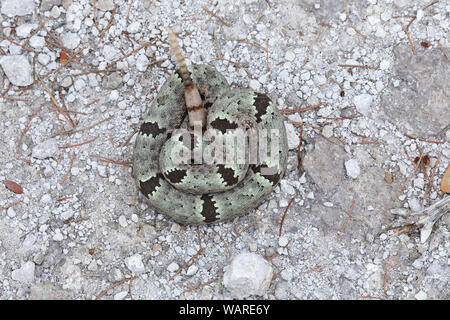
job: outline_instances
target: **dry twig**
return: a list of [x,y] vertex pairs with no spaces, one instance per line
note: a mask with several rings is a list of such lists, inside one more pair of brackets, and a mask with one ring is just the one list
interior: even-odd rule
[[184,264],[180,267],[179,268],[172,277],[170,277],[169,281],[173,280],[175,277],[177,275],[196,257],[201,254],[202,254],[203,250],[201,243],[201,241],[199,227],[197,226],[198,241],[199,245],[199,249],[196,254],[195,254]]
[[347,216],[341,229],[337,239],[338,241],[340,240],[342,235],[343,235],[345,228],[350,218],[352,211],[354,207],[355,202],[353,199],[351,207]]
[[279,236],[281,236],[283,224],[287,213],[294,199],[296,198],[297,194],[297,192],[291,199],[289,202],[287,207],[286,208],[281,220],[280,225],[279,232]]
[[[106,289],[101,292],[96,298],[96,300],[98,300],[100,299],[110,290],[121,284],[126,283],[124,282],[130,281],[130,282],[136,278],[136,276],[131,276],[133,277],[126,278],[122,280],[115,283]],[[129,289],[131,287],[131,283],[130,285]]]
[[66,173],[62,179],[62,180],[58,183],[62,185],[64,183],[68,176],[72,168],[75,158],[75,152],[72,153],[72,158],[71,158],[69,167]]

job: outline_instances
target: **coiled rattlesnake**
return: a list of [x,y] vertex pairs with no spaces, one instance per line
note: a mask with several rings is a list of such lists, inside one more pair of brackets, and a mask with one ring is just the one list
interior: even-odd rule
[[257,206],[270,194],[284,174],[286,166],[287,152],[287,140],[283,120],[277,108],[267,95],[256,92],[250,89],[231,89],[226,80],[215,68],[204,65],[193,65],[186,67],[173,33],[168,31],[179,67],[178,71],[170,76],[161,88],[140,128],[135,144],[133,170],[140,190],[151,205],[160,213],[182,224],[200,224],[220,222],[246,213]]

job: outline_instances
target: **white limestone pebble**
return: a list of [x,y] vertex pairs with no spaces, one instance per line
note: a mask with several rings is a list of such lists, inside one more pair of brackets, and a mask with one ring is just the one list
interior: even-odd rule
[[295,60],[295,53],[293,51],[289,50],[288,50],[285,55],[285,59],[288,61],[292,61],[291,62]]
[[114,295],[114,300],[122,300],[127,296],[128,292],[126,291],[122,291]]
[[32,261],[28,261],[23,264],[22,265],[19,269],[13,270],[11,274],[12,279],[20,282],[26,284],[30,284],[34,281],[35,265]]
[[139,21],[135,21],[135,22],[130,23],[127,28],[127,32],[133,34],[139,32],[141,28],[141,23]]
[[52,17],[56,19],[57,18],[59,17],[61,13],[59,8],[56,6],[54,6],[51,10],[50,12]]
[[16,216],[16,213],[13,207],[11,207],[7,209],[7,213],[8,217],[13,218]]
[[109,99],[112,101],[114,101],[118,99],[119,97],[119,92],[117,90],[113,90],[110,92]]
[[27,86],[33,83],[32,69],[30,64],[26,56],[22,55],[11,55],[9,56],[3,56],[0,60],[0,64],[8,79],[13,85],[20,86]]
[[167,268],[168,271],[170,272],[174,272],[178,270],[179,269],[179,265],[177,263],[173,262],[169,264]]
[[25,38],[29,36],[30,35],[32,30],[37,28],[38,26],[37,24],[25,23],[16,28],[16,35],[21,38]]
[[347,175],[353,179],[355,179],[359,176],[360,172],[360,169],[358,161],[355,159],[351,159],[345,162],[345,167]]
[[103,11],[109,11],[114,9],[114,4],[113,0],[97,0],[96,4],[96,8]]
[[281,247],[285,247],[289,242],[289,241],[285,236],[281,236],[278,241],[279,246]]
[[380,65],[380,69],[383,70],[388,70],[390,67],[390,62],[388,60],[384,60],[382,61],[381,61]]
[[255,79],[251,79],[253,80],[250,80],[249,85],[250,88],[256,91],[259,91],[261,87],[261,85],[259,81]]
[[333,132],[334,128],[332,125],[328,125],[324,126],[322,130],[322,134],[327,138],[331,138],[333,136]]
[[419,200],[416,198],[412,198],[408,200],[408,204],[410,209],[414,212],[418,212],[421,211],[422,207],[420,204]]
[[39,63],[45,66],[46,65],[50,62],[50,56],[44,53],[39,53],[37,58]]
[[289,150],[296,149],[298,146],[299,142],[299,138],[298,134],[295,129],[294,125],[290,123],[285,123],[286,130],[287,136],[288,148]]
[[35,9],[35,4],[34,0],[3,0],[1,4],[1,13],[8,16],[12,17],[17,16],[24,16],[30,14],[32,14]]
[[353,101],[355,105],[358,112],[365,116],[367,116],[369,112],[371,104],[373,99],[371,95],[367,94],[362,94],[354,97]]
[[427,298],[427,294],[423,291],[422,290],[418,292],[415,296],[416,300],[426,300]]
[[46,204],[46,203],[50,203],[52,200],[51,195],[49,194],[44,194],[41,198],[41,203]]
[[128,224],[125,216],[121,215],[118,220],[119,221],[119,225],[122,227],[126,227]]
[[147,71],[146,70],[148,66],[149,62],[149,61],[146,55],[142,54],[140,55],[139,55],[136,61],[136,69],[141,72]]
[[55,241],[61,241],[65,238],[64,237],[61,233],[60,230],[56,230],[58,231],[53,235],[52,239]]
[[73,82],[73,78],[70,76],[66,76],[66,78],[65,76],[61,82],[61,86],[65,88],[70,88],[68,87],[72,86]]
[[86,84],[84,80],[80,78],[79,78],[74,82],[74,86],[75,90],[80,91],[85,88]]
[[254,253],[245,252],[236,256],[228,266],[226,266],[223,278],[223,284],[231,294],[233,298],[242,299],[254,295],[263,295],[269,287],[273,273],[273,269],[270,263],[266,261],[263,257]]
[[30,46],[36,49],[40,49],[44,47],[45,45],[45,41],[44,37],[39,36],[35,35],[31,37],[29,42]]
[[294,195],[296,192],[295,188],[293,187],[291,183],[290,183],[285,179],[284,179],[280,181],[280,185],[281,191],[285,193],[290,195]]
[[195,265],[191,265],[188,269],[186,273],[189,276],[193,275],[198,271],[198,267]]
[[59,151],[56,139],[51,138],[51,139],[46,140],[34,146],[32,150],[32,157],[37,159],[56,158]]
[[80,42],[80,38],[78,34],[70,32],[66,32],[62,34],[61,39],[62,42],[64,46],[70,49],[75,49],[79,46]]
[[146,270],[142,260],[142,256],[139,254],[135,254],[125,259],[125,264],[129,270],[135,273],[140,273]]

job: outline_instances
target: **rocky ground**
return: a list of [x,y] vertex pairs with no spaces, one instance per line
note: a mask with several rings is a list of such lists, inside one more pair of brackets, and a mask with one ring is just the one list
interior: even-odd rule
[[[1,0],[0,63],[1,68],[0,123],[0,182],[0,241],[0,299],[219,299],[238,298],[281,299],[450,299],[449,214],[445,214],[434,226],[431,236],[422,243],[418,229],[398,234],[399,227],[412,221],[412,215],[446,196],[440,187],[450,159],[449,71],[448,42],[450,5],[447,1],[369,0],[305,0],[185,1],[125,0]],[[270,95],[281,109],[307,108],[299,111],[284,111],[290,149],[287,175],[268,199],[257,209],[233,221],[212,226],[181,226],[154,212],[141,197],[130,173],[135,133],[159,87],[175,68],[165,32],[170,25],[179,34],[188,62],[213,64],[235,86],[250,87]],[[392,209],[403,209],[403,216],[392,215]]]

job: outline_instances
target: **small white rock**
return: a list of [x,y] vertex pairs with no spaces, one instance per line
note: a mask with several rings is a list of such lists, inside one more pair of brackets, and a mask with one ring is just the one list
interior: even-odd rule
[[40,202],[45,204],[51,202],[51,198],[52,199],[50,195],[48,194],[44,194],[41,198]]
[[53,7],[50,12],[51,16],[56,19],[57,18],[59,17],[61,13],[59,8],[57,6],[53,6]]
[[29,43],[31,47],[39,49],[44,47],[45,45],[45,41],[44,37],[39,36],[35,35],[30,38]]
[[169,264],[167,268],[168,271],[170,272],[174,272],[178,270],[179,269],[179,265],[177,263],[173,262]]
[[421,9],[420,8],[417,12],[416,16],[417,20],[418,21],[419,21],[423,18],[424,14],[424,11]]
[[282,207],[287,207],[288,205],[288,201],[285,199],[280,199],[279,202],[279,207],[284,208]]
[[305,72],[301,73],[301,77],[300,75],[301,80],[305,81],[310,80],[311,76],[311,75],[309,71],[303,71]]
[[101,165],[98,165],[97,168],[98,172],[101,177],[105,177],[106,178],[107,176],[106,167]]
[[125,264],[129,270],[135,273],[140,273],[144,271],[145,271],[145,267],[142,261],[142,256],[139,254],[134,254],[134,255],[129,257],[125,259]]
[[414,179],[414,186],[420,189],[423,189],[425,184],[425,183],[424,179],[419,177],[419,178]]
[[223,278],[223,284],[230,292],[233,298],[242,299],[254,295],[260,296],[266,294],[265,293],[269,287],[272,277],[273,271],[272,265],[259,255],[252,253],[242,253],[236,256],[235,256],[230,265],[226,266]]
[[113,101],[117,100],[119,97],[119,92],[116,90],[111,90],[109,97],[110,100]]
[[22,55],[11,55],[9,56],[4,56],[0,58],[0,64],[8,79],[11,83],[17,86],[26,86],[30,85],[34,82],[32,74],[32,69],[30,64],[26,56]]
[[197,274],[198,268],[196,265],[191,265],[188,269],[186,273],[189,276],[191,276],[195,274],[196,272]]
[[22,265],[19,269],[13,270],[11,275],[12,279],[26,284],[31,284],[34,280],[35,265],[32,261],[28,261],[23,264]]
[[37,58],[39,63],[45,66],[46,65],[50,62],[50,56],[44,53],[39,53]]
[[260,91],[259,90],[261,86],[260,82],[258,80],[254,79],[252,79],[249,83],[249,87],[254,90],[256,91]]
[[293,51],[289,50],[288,50],[285,55],[285,59],[288,61],[292,61],[291,62],[295,60],[295,53]]
[[367,94],[360,94],[362,95],[355,96],[353,100],[354,103],[358,112],[360,112],[362,115],[367,116],[369,112],[371,104],[373,99],[371,95]]
[[422,290],[418,292],[415,296],[416,299],[419,300],[426,300],[427,298],[427,294],[423,291]]
[[109,11],[114,9],[114,4],[113,0],[97,0],[96,7],[98,9],[104,11]]
[[244,23],[248,25],[251,24],[252,20],[251,15],[245,14],[244,14],[242,18],[243,18]]
[[78,91],[83,90],[81,89],[85,88],[86,84],[84,80],[80,78],[78,78],[74,83],[74,88]]
[[299,142],[299,138],[298,133],[297,133],[293,124],[285,122],[286,131],[287,135],[288,146],[289,150],[296,149],[298,146]]
[[127,32],[133,34],[139,32],[141,28],[141,23],[139,21],[135,21],[128,25],[127,30]]
[[332,125],[328,125],[324,126],[322,130],[322,134],[327,138],[331,138],[333,136],[333,132],[334,128]]
[[280,274],[281,278],[289,282],[292,281],[293,275],[291,271],[287,269],[285,269],[280,272]]
[[281,179],[280,185],[281,191],[285,193],[290,195],[294,195],[296,193],[295,189],[287,180],[283,179],[282,181]]
[[56,241],[62,241],[64,238],[59,229],[58,228],[53,236],[53,240]]
[[287,238],[285,236],[281,236],[278,241],[279,246],[281,247],[285,247],[288,243],[289,242]]
[[146,55],[142,54],[140,55],[139,55],[136,61],[136,69],[141,72],[142,72],[146,71],[149,63],[149,61]]
[[72,167],[70,171],[73,176],[78,176],[80,173],[81,172],[79,168],[75,167]]
[[33,29],[37,28],[37,24],[26,23],[21,25],[16,28],[16,35],[21,38],[25,38],[29,37],[30,34]]
[[408,200],[408,204],[410,209],[414,212],[418,212],[421,211],[422,207],[420,204],[419,200],[416,198],[412,198]]
[[78,34],[76,33],[68,32],[64,32],[61,37],[61,40],[64,46],[70,49],[75,49],[79,46],[80,42],[80,38]]
[[386,70],[389,69],[390,65],[390,62],[388,60],[385,60],[381,61],[380,65],[380,69],[382,70]]
[[61,82],[61,86],[65,88],[69,88],[73,84],[73,80],[71,76],[69,76],[71,75],[64,77],[62,81]]
[[122,227],[126,227],[128,224],[125,216],[121,215],[118,220],[120,226]]
[[16,215],[16,213],[13,207],[9,207],[11,208],[8,208],[7,213],[8,217],[10,218],[14,218]]
[[33,0],[2,0],[1,7],[1,13],[10,17],[19,16],[24,16],[30,14],[32,14],[35,9],[35,4]]
[[346,160],[345,165],[347,175],[353,179],[355,179],[359,176],[360,172],[360,168],[357,160],[355,159],[351,159],[347,161]]
[[386,32],[383,27],[382,25],[379,25],[376,30],[375,35],[376,37],[383,38],[386,36]]
[[120,292],[114,295],[114,300],[122,300],[127,296],[128,292],[127,291],[124,291]]

